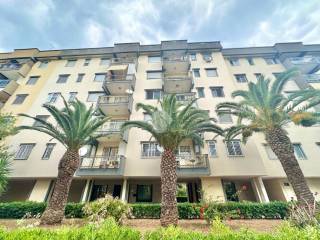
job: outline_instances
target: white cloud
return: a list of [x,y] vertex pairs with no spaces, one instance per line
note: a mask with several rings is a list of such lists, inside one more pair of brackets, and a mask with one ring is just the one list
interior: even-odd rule
[[297,2],[294,4],[283,5],[279,4],[271,15],[259,22],[257,28],[256,32],[252,34],[249,38],[249,44],[257,46],[258,45],[269,45],[273,44],[277,42],[294,41],[301,41],[305,43],[314,43],[319,42],[320,36],[320,2],[316,0],[309,4],[305,4],[305,2]]

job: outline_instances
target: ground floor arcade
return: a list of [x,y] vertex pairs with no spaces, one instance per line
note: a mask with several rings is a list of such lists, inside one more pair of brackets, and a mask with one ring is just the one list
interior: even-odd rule
[[[281,201],[288,201],[295,199],[295,195],[290,185],[286,179],[275,178],[247,177],[226,177],[222,178],[216,177],[203,177],[199,178],[179,178],[177,190],[177,202],[198,202],[202,199],[221,202],[230,201],[251,201],[256,202]],[[101,178],[96,178],[84,179],[76,178],[72,181],[68,202],[81,202],[92,201],[107,194],[117,197],[130,203],[141,202],[158,203],[161,199],[161,187],[159,178],[115,178],[111,179]],[[13,179],[9,181],[7,190],[0,198],[0,202],[17,201],[48,201],[52,194],[54,183],[54,179]],[[319,200],[320,184],[320,178],[309,178],[307,181],[311,189],[315,194],[317,200]]]

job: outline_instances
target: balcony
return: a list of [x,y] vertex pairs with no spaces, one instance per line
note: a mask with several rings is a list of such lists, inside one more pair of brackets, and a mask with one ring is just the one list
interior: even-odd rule
[[0,102],[4,103],[8,100],[10,96],[12,96],[15,91],[18,87],[19,85],[16,81],[7,79],[4,79],[0,80]]
[[195,93],[191,92],[193,93],[186,93],[180,94],[176,94],[176,97],[177,101],[184,103],[187,103],[193,101],[195,98]]
[[210,170],[208,156],[207,154],[195,154],[197,155],[189,154],[184,154],[182,155],[176,155],[177,167],[177,171],[178,175],[185,175],[189,176],[196,175],[210,175]]
[[193,87],[193,76],[191,72],[184,72],[180,73],[174,74],[169,74],[165,73],[163,79],[163,88],[165,93],[183,93],[190,92]]
[[27,63],[22,64],[18,63],[10,63],[10,62],[8,63],[0,64],[0,74],[11,80],[18,80],[18,78],[22,77],[26,77],[26,76],[30,70],[32,65],[31,65]]
[[286,59],[284,63],[287,68],[297,67],[302,73],[306,74],[312,71],[318,67],[320,66],[320,57],[318,56],[305,56],[303,57],[294,57]]
[[135,74],[121,74],[115,75],[111,74],[113,75],[107,75],[106,79],[104,83],[103,87],[107,93],[113,95],[117,95],[126,94],[126,90],[134,90],[135,83],[136,79]]
[[80,166],[76,173],[77,176],[98,176],[96,175],[105,176],[119,176],[123,175],[125,158],[123,155],[116,155],[112,156],[102,156],[86,157],[82,157]]
[[301,76],[303,76],[303,78],[307,81],[305,82],[312,83],[320,83],[320,74],[306,74]]
[[126,95],[128,96],[100,96],[98,100],[98,106],[103,113],[108,116],[125,116],[127,117],[131,113],[132,105],[133,100],[131,95]]
[[128,136],[128,131],[126,131],[122,134],[120,130],[121,130],[121,126],[125,121],[118,120],[116,121],[111,121],[107,122],[97,130],[96,134],[100,135],[104,135],[100,137],[99,136],[98,141],[105,142],[118,142],[122,140],[123,140],[126,142],[127,142]]
[[190,59],[187,55],[183,54],[181,55],[169,55],[162,58],[162,62],[164,71],[168,74],[175,74],[183,72],[188,72],[190,68]]

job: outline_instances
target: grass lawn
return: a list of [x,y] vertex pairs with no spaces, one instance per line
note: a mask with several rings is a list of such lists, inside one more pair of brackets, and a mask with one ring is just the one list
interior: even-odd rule
[[[238,230],[244,228],[261,232],[271,232],[277,228],[282,222],[282,220],[228,220],[224,222],[234,230]],[[125,220],[124,225],[139,231],[144,232],[158,229],[160,226],[160,221],[157,219],[129,219]],[[204,220],[179,220],[179,227],[186,230],[191,231],[197,231],[205,233],[209,232],[211,226]],[[17,224],[21,220],[13,219],[0,219],[0,225],[9,229],[13,229],[21,226],[31,225],[40,221],[37,219],[27,219],[22,221],[22,225]],[[48,226],[40,226],[47,228],[59,228],[63,225],[64,226],[69,226],[76,227],[83,226],[86,222],[86,220],[80,219],[65,219],[62,225]]]

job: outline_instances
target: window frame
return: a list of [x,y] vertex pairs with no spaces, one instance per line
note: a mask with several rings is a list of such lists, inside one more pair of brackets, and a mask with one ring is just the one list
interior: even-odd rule
[[65,65],[65,67],[74,67],[76,65],[77,59],[68,59]]
[[[157,158],[161,157],[161,152],[156,147],[160,145],[155,141],[144,141],[140,143],[141,145],[141,158]],[[144,145],[148,145],[148,149],[146,153],[148,154],[145,154],[144,147]],[[151,148],[151,145],[153,145],[155,146]]]
[[[205,68],[206,76],[207,77],[218,77],[219,76],[218,73],[217,68]],[[209,71],[213,71],[214,74],[213,75],[209,74]]]
[[85,73],[78,73],[76,81],[78,83],[82,82],[85,75]]
[[[244,157],[244,153],[242,149],[242,145],[240,140],[236,139],[232,139],[234,140],[226,141],[225,140],[225,144],[228,158],[229,157]],[[235,142],[239,143],[239,148],[241,152],[241,154],[235,154],[237,155],[230,154],[228,146],[228,143],[233,143]],[[236,151],[234,145],[232,145],[233,150]]]
[[[40,77],[39,75],[35,76],[30,76],[26,83],[26,85],[31,85],[31,86],[36,84],[38,81]],[[31,81],[32,80],[34,81]]]
[[[232,114],[230,113],[223,113],[218,115],[218,120],[220,124],[232,124],[233,122]],[[224,116],[228,116],[230,121],[222,121],[220,120],[225,120],[227,119],[222,119],[223,114]]]
[[[223,86],[217,86],[213,87],[210,87],[211,92],[212,96],[213,97],[217,97],[221,98],[225,97],[224,88]],[[214,96],[213,91],[214,90],[216,89],[220,89],[222,94],[220,95],[222,96]]]
[[[89,102],[97,102],[100,96],[104,96],[104,92],[102,91],[88,91],[88,95],[86,101]],[[89,98],[90,94],[98,94],[101,93],[101,95],[99,95],[97,99],[94,101],[89,101]]]
[[[161,59],[162,60],[160,55],[151,55],[149,56],[148,57],[148,63],[161,63]],[[156,61],[150,59],[152,59],[159,59]]]
[[[160,100],[162,96],[162,90],[160,89],[145,89],[145,99],[148,100]],[[155,94],[153,93],[158,92],[159,92],[159,98],[154,98]],[[148,93],[151,92],[152,92],[152,96],[153,96],[152,98],[148,98]]]
[[[146,71],[147,79],[148,80],[157,80],[162,79],[163,71],[161,70],[148,70]],[[151,73],[160,73],[160,77],[151,77],[150,79],[149,74]]]
[[[69,97],[67,102],[70,103],[76,100],[76,99],[78,92],[69,92]],[[71,96],[73,96],[73,99],[71,99]]]
[[[12,105],[19,105],[23,104],[26,99],[29,95],[30,94],[17,94],[15,95],[16,97],[12,103]],[[19,101],[19,97],[22,97],[22,100]]]
[[[70,76],[70,74],[60,74],[59,73],[58,78],[56,82],[58,84],[63,84],[67,83],[68,80]],[[65,81],[60,81],[63,80]]]
[[[205,98],[205,96],[204,87],[196,87],[198,98]],[[198,93],[202,92],[201,93],[201,94]]]
[[239,58],[231,58],[229,59],[228,60],[230,65],[233,66],[240,66],[240,63]]
[[[48,143],[47,142],[46,147],[42,155],[42,158],[40,159],[45,160],[49,160],[56,144],[57,143]],[[51,147],[53,148],[49,149],[51,151],[48,151],[48,145],[49,146],[53,146]],[[46,156],[47,154],[49,152],[49,156]]]
[[[237,83],[247,83],[248,81],[246,74],[242,73],[240,74],[234,74],[234,76],[236,80]],[[239,79],[243,79],[244,76],[245,81],[241,80],[239,82]]]
[[[308,159],[306,154],[302,147],[302,144],[300,143],[292,143],[292,144],[294,151],[294,152],[296,159],[301,160],[306,160]],[[296,146],[297,148],[298,146],[299,154],[302,154],[302,158],[301,156],[298,156],[298,154],[296,150]]]
[[[49,119],[50,115],[37,115],[34,117],[39,118],[44,121],[47,121]],[[43,124],[35,120],[32,126],[37,127],[38,126],[42,126]]]
[[195,53],[190,53],[189,56],[191,61],[196,61],[197,59],[197,54]]
[[84,61],[83,66],[89,66],[90,62],[91,62],[91,58],[86,58]]
[[[95,73],[94,80],[92,81],[97,82],[104,82],[105,81],[107,77],[107,73]],[[104,79],[101,81],[97,81],[96,78],[97,80],[97,76],[104,76]]]
[[[196,78],[200,78],[201,76],[200,72],[200,68],[193,68],[192,71],[194,77]],[[194,74],[196,73],[199,75]]]
[[38,68],[43,69],[43,68],[47,68],[47,67],[49,63],[49,61],[40,61],[40,63],[38,67]]
[[266,154],[269,160],[278,160],[278,158],[272,150],[270,146],[270,145],[265,143],[264,145],[263,143],[263,145],[265,149]]
[[[102,57],[104,58],[100,58],[100,62],[99,65],[102,66],[109,66],[111,63],[111,58],[109,57]],[[104,64],[107,62],[108,62],[108,64]]]
[[[34,143],[21,143],[20,145],[19,143],[19,148],[16,152],[14,158],[14,160],[27,160],[30,156],[32,151],[36,144]],[[23,150],[28,152],[27,153],[27,155],[22,157],[18,157],[18,153],[21,151],[22,151],[21,148],[23,146],[31,146],[31,149],[27,151],[27,150]],[[19,155],[22,155],[21,152]]]
[[[207,140],[208,149],[208,153],[210,158],[217,158],[218,156],[217,146],[217,142],[214,140],[209,140],[208,142]],[[214,145],[215,153],[216,154],[212,155],[211,148],[211,147],[209,146]]]
[[248,63],[250,63],[248,64],[252,66],[255,65],[254,60],[252,57],[247,57],[249,58],[246,58]]

